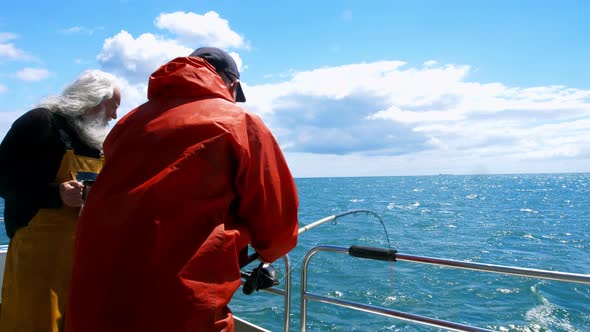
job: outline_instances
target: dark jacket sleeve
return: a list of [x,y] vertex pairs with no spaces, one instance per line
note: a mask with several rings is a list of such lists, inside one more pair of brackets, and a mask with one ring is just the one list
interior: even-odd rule
[[64,151],[64,147],[54,129],[51,114],[47,109],[36,109],[28,112],[15,121],[0,145],[0,195],[10,204],[33,206],[40,208],[56,208],[62,205],[59,193],[59,184],[54,182]]
[[245,223],[250,233],[252,246],[265,262],[272,262],[288,253],[297,244],[298,224],[298,195],[294,180],[278,144],[268,129],[256,115],[246,115],[247,141],[244,152],[240,161],[236,186],[239,198],[238,218]]

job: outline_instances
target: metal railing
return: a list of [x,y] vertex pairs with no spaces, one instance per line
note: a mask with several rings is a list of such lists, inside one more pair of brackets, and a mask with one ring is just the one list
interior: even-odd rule
[[317,253],[321,251],[347,254],[353,257],[387,261],[407,261],[463,269],[512,275],[585,284],[590,284],[590,275],[577,274],[506,266],[458,261],[453,260],[411,255],[398,254],[395,250],[367,247],[352,246],[348,248],[332,246],[317,246],[308,251],[302,262],[301,281],[301,298],[300,317],[301,331],[306,331],[307,317],[307,301],[315,301],[365,312],[434,327],[442,328],[453,331],[493,331],[488,329],[481,328],[409,313],[371,305],[328,297],[308,292],[307,287],[307,272],[310,259]]
[[[409,313],[392,309],[329,297],[313,293],[308,291],[308,268],[311,258],[319,252],[330,252],[344,254],[358,258],[386,261],[403,261],[440,266],[444,267],[510,275],[590,285],[590,275],[578,274],[517,267],[460,261],[448,259],[402,254],[398,253],[394,250],[371,247],[352,246],[347,248],[334,246],[316,246],[308,251],[302,259],[300,301],[300,331],[306,331],[307,319],[307,301],[314,301],[401,320],[423,325],[454,331],[472,331],[476,332],[493,330],[463,324]],[[284,289],[272,287],[264,291],[284,296],[284,331],[290,331],[291,291],[291,271],[289,257],[284,255],[285,270]],[[300,235],[305,232],[325,223],[334,222],[338,219],[349,215],[366,214],[376,216],[384,227],[383,222],[377,214],[369,210],[354,210],[323,218],[302,227],[297,231]]]

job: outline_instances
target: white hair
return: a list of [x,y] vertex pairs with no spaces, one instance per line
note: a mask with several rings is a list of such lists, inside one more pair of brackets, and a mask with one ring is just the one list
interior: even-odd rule
[[98,105],[104,101],[112,98],[114,91],[118,86],[116,77],[111,74],[98,70],[88,70],[78,77],[75,81],[65,88],[60,95],[51,96],[46,99],[38,106],[68,117],[72,117],[84,115],[85,111]]
[[38,107],[47,109],[52,112],[59,114],[65,117],[69,123],[73,126],[83,141],[90,146],[98,149],[102,149],[102,144],[109,130],[108,121],[103,121],[105,109],[103,104],[98,115],[90,116],[86,115],[86,111],[99,105],[103,102],[112,98],[115,91],[118,87],[118,83],[116,77],[111,74],[98,70],[87,70],[82,74],[72,83],[64,89],[61,95],[51,96],[42,101]]

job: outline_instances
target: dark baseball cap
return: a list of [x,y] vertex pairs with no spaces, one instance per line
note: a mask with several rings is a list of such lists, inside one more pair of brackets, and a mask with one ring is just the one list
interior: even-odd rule
[[[203,58],[211,65],[213,66],[218,73],[222,72],[233,79],[240,79],[240,74],[233,58],[227,53],[219,48],[211,47],[201,47],[192,52],[190,56]],[[246,100],[245,96],[240,83],[238,82],[236,89],[237,91],[236,102],[245,102]]]

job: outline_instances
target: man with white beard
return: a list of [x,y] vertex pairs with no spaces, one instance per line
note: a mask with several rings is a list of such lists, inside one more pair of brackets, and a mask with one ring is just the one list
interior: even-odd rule
[[0,315],[0,331],[6,332],[19,331],[62,331],[70,278],[75,229],[83,199],[83,180],[94,180],[103,167],[102,144],[110,129],[108,124],[111,119],[116,119],[121,97],[116,79],[113,75],[97,70],[91,70],[82,74],[59,95],[47,99],[36,108],[26,113],[16,120],[0,145],[0,196],[5,200],[4,217],[6,232],[10,239],[5,268]]

